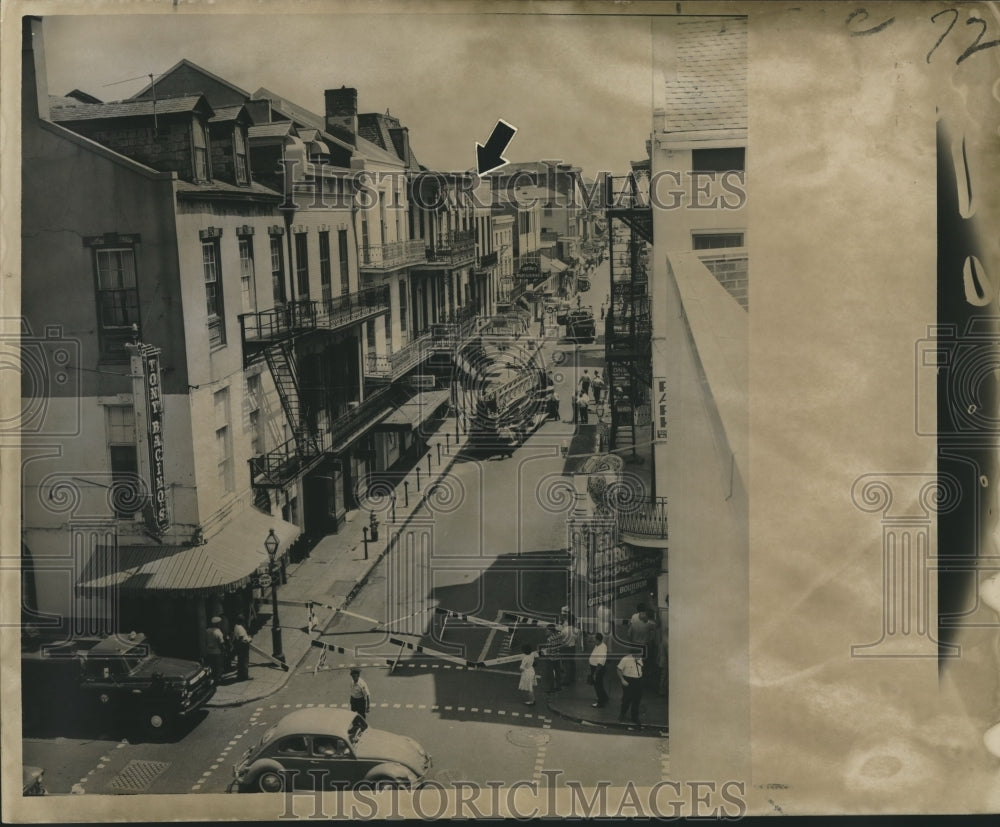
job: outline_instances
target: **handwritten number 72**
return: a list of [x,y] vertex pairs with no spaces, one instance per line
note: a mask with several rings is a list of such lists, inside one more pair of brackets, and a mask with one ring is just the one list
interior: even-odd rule
[[[1000,38],[985,42],[980,42],[987,31],[988,26],[986,21],[977,17],[970,17],[964,22],[971,26],[979,25],[981,28],[974,41],[956,60],[956,64],[960,64],[976,52],[1000,45]],[[946,29],[941,35],[926,56],[926,62],[929,63],[932,55],[952,30],[960,15],[958,9],[950,8],[938,12],[931,16],[930,20],[934,22],[943,15],[952,14],[951,19]],[[883,31],[895,22],[895,18],[891,17],[881,23],[870,28],[850,32],[851,37],[858,36],[871,35]],[[862,22],[869,18],[869,14],[866,8],[858,8],[849,15],[845,22],[845,26],[850,26],[853,21]]]
[[[984,43],[980,42],[987,30],[987,22],[977,17],[971,17],[965,21],[968,26],[978,24],[982,27],[975,40],[956,60],[956,64],[960,64],[975,52],[1000,45],[1000,39],[989,41]],[[949,23],[947,28],[926,56],[926,62],[930,63],[930,57],[951,31],[958,19],[960,13],[955,9],[946,9],[937,13],[930,18],[933,23],[939,17],[950,12],[954,15]]]

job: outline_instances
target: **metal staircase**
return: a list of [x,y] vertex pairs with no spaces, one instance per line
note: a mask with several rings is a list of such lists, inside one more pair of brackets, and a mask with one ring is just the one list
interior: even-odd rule
[[649,415],[649,397],[652,381],[651,337],[652,333],[647,268],[648,245],[652,240],[651,208],[642,205],[634,175],[623,181],[619,179],[619,190],[615,192],[614,179],[609,179],[609,204],[615,205],[607,210],[609,255],[611,283],[611,306],[606,318],[605,352],[608,369],[611,418],[609,441],[611,450],[630,449],[634,455],[638,429]]

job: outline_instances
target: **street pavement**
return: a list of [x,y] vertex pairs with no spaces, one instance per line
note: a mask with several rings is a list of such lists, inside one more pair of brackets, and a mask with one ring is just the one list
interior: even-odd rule
[[[438,486],[423,485],[407,509],[398,495],[394,522],[384,511],[381,540],[364,561],[360,529],[368,520],[357,516],[343,534],[326,538],[294,569],[278,594],[282,601],[317,601],[316,630],[308,635],[306,608],[281,605],[284,648],[290,669],[285,672],[256,657],[251,681],[221,687],[212,705],[160,742],[133,742],[128,733],[98,722],[82,722],[74,731],[24,739],[24,763],[43,766],[51,794],[219,793],[228,787],[234,762],[270,726],[291,710],[306,707],[347,707],[351,665],[360,666],[374,696],[370,725],[416,738],[434,757],[433,777],[442,782],[547,782],[545,771],[559,771],[556,782],[653,784],[669,776],[665,699],[647,690],[642,717],[654,726],[638,730],[619,729],[611,719],[618,700],[612,657],[607,680],[612,697],[608,710],[590,708],[591,688],[584,683],[585,659],[578,664],[578,682],[557,694],[545,695],[540,685],[535,706],[526,706],[518,689],[517,663],[467,668],[518,652],[523,642],[540,643],[540,627],[519,627],[513,634],[439,613],[441,608],[499,624],[507,611],[553,621],[566,599],[568,558],[565,519],[573,500],[567,496],[562,450],[574,437],[569,400],[584,365],[603,366],[599,343],[586,349],[550,340],[542,345],[541,357],[553,370],[562,403],[563,422],[548,422],[508,459],[469,458],[452,448],[437,464],[436,435],[430,442],[431,467]],[[269,651],[270,631],[265,627],[254,642]],[[316,648],[311,638],[333,648]]]

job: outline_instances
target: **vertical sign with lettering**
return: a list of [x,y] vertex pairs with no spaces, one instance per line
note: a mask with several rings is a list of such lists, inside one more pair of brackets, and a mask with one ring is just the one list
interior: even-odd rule
[[146,394],[148,443],[150,463],[151,519],[153,528],[161,533],[165,532],[169,526],[169,520],[167,504],[167,489],[165,480],[162,431],[163,413],[161,380],[160,373],[160,349],[146,344],[142,350],[143,370]]
[[658,378],[654,380],[654,410],[653,414],[655,421],[655,440],[663,440],[667,439],[667,403],[666,380],[662,378]]

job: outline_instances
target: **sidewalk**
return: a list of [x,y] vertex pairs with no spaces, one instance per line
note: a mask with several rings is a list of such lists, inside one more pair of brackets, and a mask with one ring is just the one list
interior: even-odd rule
[[566,719],[591,726],[635,732],[647,732],[658,735],[666,735],[669,731],[668,708],[668,697],[658,694],[655,680],[644,686],[640,707],[641,729],[630,722],[619,722],[618,715],[621,699],[621,687],[615,668],[620,657],[612,654],[608,660],[604,683],[610,698],[604,708],[593,708],[596,698],[594,688],[585,682],[585,677],[589,670],[586,658],[582,657],[576,665],[577,679],[574,683],[565,685],[560,691],[542,693],[549,710],[554,714]]
[[[226,677],[207,706],[215,708],[237,706],[267,697],[283,687],[312,647],[308,628],[309,612],[307,607],[282,605],[286,602],[313,602],[344,609],[365,584],[369,575],[388,550],[393,528],[398,531],[419,506],[434,483],[447,473],[469,438],[464,432],[456,442],[453,420],[446,419],[436,433],[427,440],[427,450],[399,480],[395,523],[389,523],[387,512],[380,514],[379,541],[368,543],[368,560],[364,555],[363,529],[368,525],[368,513],[359,511],[350,512],[343,529],[320,540],[304,560],[287,566],[287,582],[279,586],[278,594],[283,650],[288,667],[285,671],[268,658],[252,650],[250,657],[250,680],[240,682]],[[253,645],[269,654],[272,649],[271,617],[254,636]],[[317,609],[316,620],[321,626],[335,615],[334,609]],[[409,481],[409,507],[404,505],[403,480]],[[269,614],[272,606],[269,598],[261,604],[261,614]],[[421,491],[417,492],[417,468],[420,468]],[[431,457],[431,479],[427,473],[427,456]],[[445,433],[450,433],[450,450],[446,450]],[[441,461],[437,462],[439,442]]]

